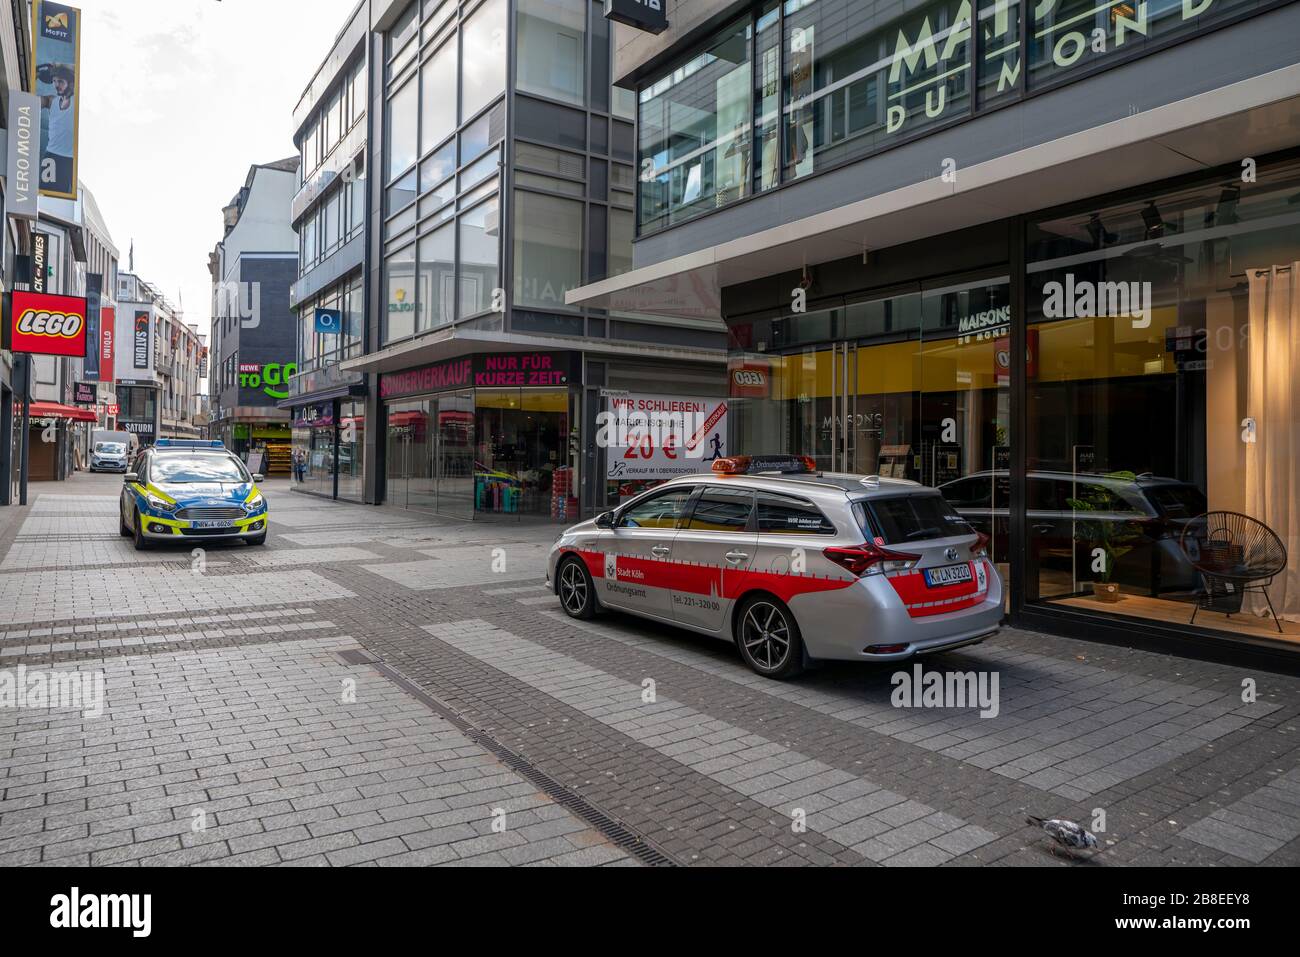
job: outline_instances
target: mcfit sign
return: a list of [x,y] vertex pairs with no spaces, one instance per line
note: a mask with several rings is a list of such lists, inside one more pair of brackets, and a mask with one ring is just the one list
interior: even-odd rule
[[11,297],[8,319],[4,326],[4,347],[14,352],[71,357],[85,357],[87,345],[87,304],[84,298],[53,295],[16,290]]

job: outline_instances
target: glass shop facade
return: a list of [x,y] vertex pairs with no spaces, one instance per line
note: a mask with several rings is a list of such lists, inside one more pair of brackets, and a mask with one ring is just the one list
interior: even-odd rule
[[[1252,177],[1237,164],[962,229],[723,288],[732,450],[811,455],[822,469],[909,480],[940,489],[952,507],[990,537],[1014,622],[1087,637],[1148,635],[1218,647],[1238,641],[1283,659],[1300,649],[1300,151],[1293,146],[1252,160]],[[1023,23],[1018,3],[978,2],[973,32],[970,3],[935,2],[877,28],[856,29],[852,14],[874,6],[837,0],[791,0],[759,4],[659,72],[639,79],[639,235],[646,237],[759,198],[763,193],[883,151],[898,141],[969,119],[1090,66],[1084,58],[1095,27],[1130,57],[1267,8],[1267,3],[1048,4]],[[890,73],[899,39],[929,35],[903,53],[911,86]],[[807,311],[794,312],[790,290],[803,286]]]

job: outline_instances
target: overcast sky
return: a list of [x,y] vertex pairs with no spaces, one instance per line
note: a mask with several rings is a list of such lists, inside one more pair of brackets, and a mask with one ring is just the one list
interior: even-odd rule
[[174,304],[183,297],[186,318],[206,334],[210,319],[210,280],[206,266],[208,254],[221,238],[221,210],[242,185],[250,165],[292,156],[292,110],[354,5],[350,0],[72,0],[83,12],[79,175],[98,201],[125,270],[133,237],[137,273],[160,288]]

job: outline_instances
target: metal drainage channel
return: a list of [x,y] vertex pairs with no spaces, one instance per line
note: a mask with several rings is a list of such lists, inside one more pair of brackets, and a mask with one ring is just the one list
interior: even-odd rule
[[513,771],[526,778],[559,805],[582,819],[620,848],[648,866],[678,866],[678,862],[634,833],[574,792],[483,731],[471,725],[455,711],[439,701],[408,678],[367,651],[356,649],[336,653],[348,665],[369,665],[428,708],[450,723],[473,742],[491,753]]

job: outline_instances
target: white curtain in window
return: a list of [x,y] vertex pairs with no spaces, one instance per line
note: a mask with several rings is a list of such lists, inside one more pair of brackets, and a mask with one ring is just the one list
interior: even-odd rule
[[[1249,383],[1247,413],[1255,422],[1255,441],[1246,446],[1246,512],[1270,527],[1282,540],[1288,551],[1288,566],[1269,588],[1269,596],[1279,618],[1300,622],[1300,263],[1249,271]],[[1250,610],[1259,615],[1268,615],[1266,602],[1252,594]]]

